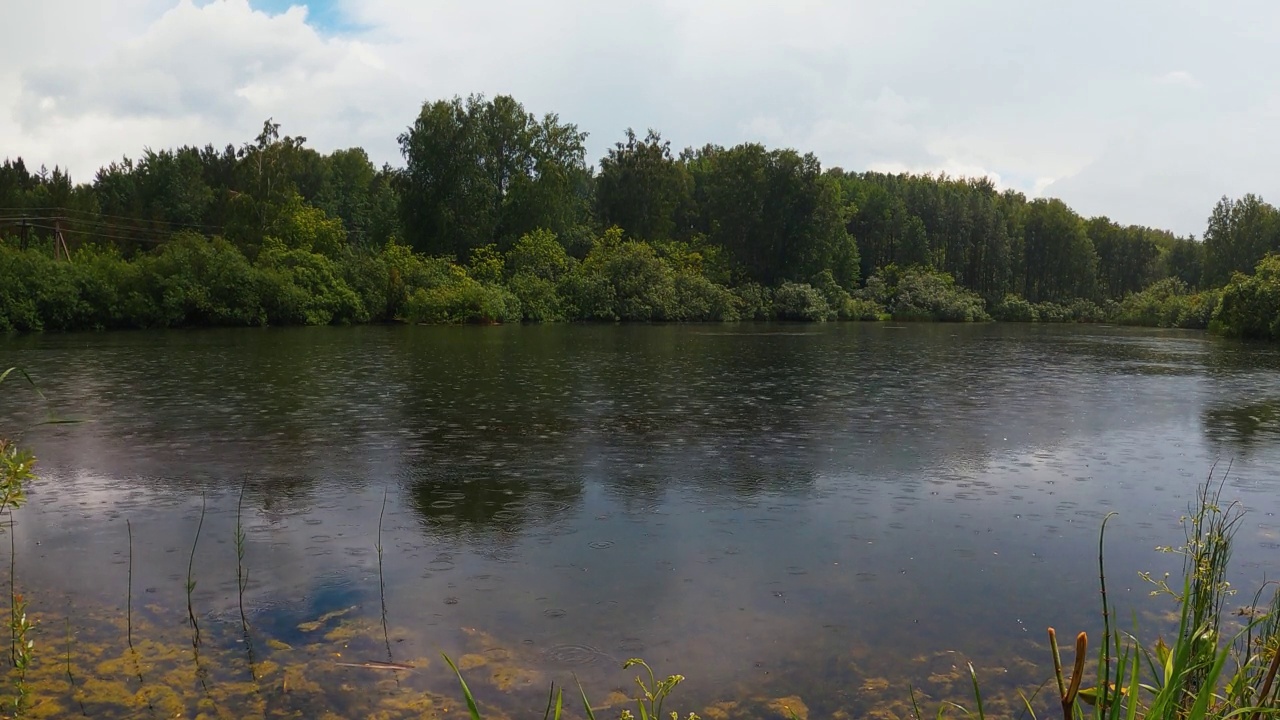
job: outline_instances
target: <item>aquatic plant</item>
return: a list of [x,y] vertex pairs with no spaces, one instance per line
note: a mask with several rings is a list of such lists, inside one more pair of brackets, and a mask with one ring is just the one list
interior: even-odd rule
[[[14,715],[20,715],[26,707],[30,695],[26,676],[34,655],[34,640],[28,637],[34,626],[27,616],[27,600],[16,590],[16,555],[12,511],[25,503],[26,496],[25,485],[33,476],[35,457],[28,451],[21,448],[12,440],[0,436],[0,513],[10,511],[9,531],[10,547],[10,611],[8,624],[11,634],[11,661],[15,672],[14,677],[15,696],[13,700]],[[22,374],[34,389],[36,385],[25,372],[16,368],[9,368],[0,374],[0,384],[15,372]]]
[[[685,679],[683,675],[670,675],[660,681],[651,667],[643,659],[630,658],[623,665],[623,669],[640,666],[647,672],[648,682],[641,676],[636,676],[635,681],[640,690],[640,694],[635,700],[638,716],[627,709],[620,710],[619,720],[659,720],[664,717],[662,713],[665,702],[674,689]],[[483,716],[470,689],[457,666],[446,654],[442,656],[457,677],[468,709],[470,720],[482,720]],[[563,690],[552,683],[543,720],[560,720],[563,712]],[[584,713],[588,720],[596,720],[596,712],[581,684],[577,683],[578,692],[581,698]],[[699,720],[699,715],[690,711],[685,720]],[[679,712],[672,711],[669,716],[673,720],[680,720]]]
[[[1280,660],[1280,592],[1276,591],[1265,613],[1255,606],[1265,587],[1255,595],[1255,605],[1238,614],[1248,621],[1224,638],[1223,629],[1230,619],[1225,610],[1225,600],[1235,592],[1226,579],[1233,538],[1244,512],[1238,504],[1222,505],[1221,496],[1226,476],[1215,484],[1212,475],[1200,486],[1195,503],[1183,520],[1186,536],[1185,545],[1160,549],[1184,556],[1181,582],[1171,586],[1167,578],[1143,577],[1157,586],[1152,595],[1172,597],[1178,609],[1178,625],[1170,644],[1162,638],[1144,644],[1135,633],[1124,633],[1112,626],[1114,611],[1107,597],[1103,550],[1107,518],[1103,521],[1099,537],[1099,564],[1103,633],[1097,659],[1097,678],[1094,686],[1081,688],[1089,639],[1084,631],[1077,635],[1075,661],[1069,680],[1064,675],[1055,629],[1047,630],[1063,720],[1083,719],[1087,714],[1082,705],[1090,706],[1095,720],[1223,720],[1239,717],[1251,720],[1280,716],[1280,693],[1275,682]],[[977,674],[970,665],[978,718],[984,717]],[[970,718],[976,714],[952,702],[939,706],[939,717],[949,708],[957,708]],[[1026,713],[1036,719],[1032,699],[1020,693]],[[920,707],[911,688],[913,715],[920,720]]]

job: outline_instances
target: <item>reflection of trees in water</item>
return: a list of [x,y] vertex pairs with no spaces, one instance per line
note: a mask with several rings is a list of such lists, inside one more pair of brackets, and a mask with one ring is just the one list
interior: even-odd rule
[[1280,436],[1280,398],[1274,397],[1276,372],[1280,372],[1280,348],[1271,343],[1229,340],[1219,340],[1213,343],[1206,364],[1207,373],[1205,395],[1208,399],[1200,412],[1201,427],[1207,442],[1230,453],[1249,453],[1271,444]]
[[1213,443],[1231,446],[1245,451],[1261,442],[1273,443],[1280,435],[1280,400],[1269,399],[1236,406],[1222,406],[1206,408],[1203,413],[1202,421],[1206,437]]
[[[1040,447],[1060,442],[1069,430],[1062,419],[1077,416],[1107,428],[1107,415],[1127,410],[1106,400],[1116,374],[1165,365],[1227,371],[1280,364],[1280,353],[1215,341],[1089,328],[832,326],[735,325],[642,327],[371,328],[119,335],[104,336],[99,346],[51,341],[41,376],[60,378],[46,395],[76,399],[79,387],[91,388],[92,423],[67,429],[59,447],[38,448],[51,464],[99,468],[115,478],[172,477],[175,461],[187,477],[236,489],[245,475],[255,478],[249,494],[271,512],[305,510],[319,487],[405,484],[428,528],[504,529],[555,520],[543,502],[578,504],[587,485],[642,505],[655,502],[670,488],[690,488],[730,500],[767,493],[804,494],[823,474],[852,472],[902,476],[928,465],[941,473],[968,472],[1013,445]],[[1270,430],[1267,422],[1220,418],[1206,414],[1206,431],[1237,444]],[[190,482],[157,480],[177,491]]]
[[416,477],[409,487],[409,504],[420,514],[424,528],[429,534],[451,538],[467,538],[479,535],[512,535],[531,528],[545,526],[565,517],[581,502],[582,484],[578,478],[544,478],[537,480],[514,478],[498,473],[471,472],[464,475],[451,477],[441,474]]

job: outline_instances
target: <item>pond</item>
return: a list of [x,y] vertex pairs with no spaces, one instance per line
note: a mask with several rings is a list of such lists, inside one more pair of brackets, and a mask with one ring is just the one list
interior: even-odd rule
[[0,366],[21,365],[38,383],[45,399],[10,381],[0,396],[0,427],[10,434],[52,414],[81,423],[30,427],[22,439],[39,456],[39,477],[12,528],[14,585],[36,620],[32,715],[287,717],[444,717],[466,712],[441,653],[458,660],[487,714],[521,716],[544,708],[549,683],[582,683],[598,707],[615,716],[637,673],[620,663],[641,656],[660,672],[686,675],[669,706],[709,717],[778,716],[784,706],[813,717],[904,713],[912,685],[932,701],[966,695],[972,660],[997,711],[1020,707],[1013,688],[1034,689],[1050,675],[1044,628],[1097,631],[1098,530],[1107,512],[1107,586],[1123,617],[1157,630],[1171,608],[1137,573],[1178,571],[1179,559],[1154,549],[1180,543],[1180,517],[1211,470],[1228,471],[1224,495],[1249,509],[1237,539],[1233,580],[1250,593],[1280,557],[1280,351],[1188,333],[1089,326],[835,324],[824,326],[746,324],[673,326],[385,327],[143,332],[33,336],[0,340]]

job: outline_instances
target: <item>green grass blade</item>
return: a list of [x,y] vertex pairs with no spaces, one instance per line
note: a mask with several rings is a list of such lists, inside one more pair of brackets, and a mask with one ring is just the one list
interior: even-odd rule
[[556,687],[553,681],[550,686],[546,707],[544,711],[544,720],[550,720],[551,716],[551,711],[554,703]]
[[[1032,706],[1030,701],[1025,694],[1019,689],[1018,694],[1027,712],[1028,716],[1031,720],[1037,720],[1036,714]],[[918,712],[917,717],[918,719]]]
[[457,676],[461,686],[468,709],[471,720],[483,720],[475,700],[464,679],[454,662],[446,655],[442,653],[442,657]]
[[1135,649],[1133,656],[1133,662],[1128,693],[1128,706],[1126,716],[1126,720],[1136,720],[1138,706],[1140,702],[1138,693],[1139,689],[1139,685],[1141,664],[1141,653]]
[[574,678],[580,693],[585,714],[588,720],[596,720],[595,714],[591,707],[590,702],[579,680],[575,674]]
[[1197,694],[1195,702],[1191,709],[1190,718],[1195,719],[1207,717],[1209,705],[1215,694],[1218,679],[1226,662],[1230,655],[1230,648],[1229,646],[1218,652],[1216,659]]
[[968,666],[971,678],[979,720],[985,720],[985,715],[979,683],[974,666],[969,662]]
[[44,399],[45,397],[29,374],[24,369],[17,367],[11,367],[0,373],[0,383],[3,383],[11,374],[15,372],[21,375],[40,398]]
[[1110,704],[1105,710],[1106,714],[1113,720],[1119,720],[1121,716],[1123,695],[1126,690],[1126,673],[1130,667],[1130,660],[1131,648],[1125,646],[1122,650],[1118,631],[1114,638],[1115,647],[1119,656],[1119,661],[1116,665],[1113,693],[1110,700]]

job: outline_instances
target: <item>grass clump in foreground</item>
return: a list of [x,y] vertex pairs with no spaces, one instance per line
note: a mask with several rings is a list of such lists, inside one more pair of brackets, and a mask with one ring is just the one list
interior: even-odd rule
[[[1184,517],[1185,545],[1159,549],[1184,556],[1181,583],[1142,575],[1156,587],[1152,595],[1171,597],[1177,605],[1179,622],[1170,642],[1161,637],[1147,643],[1114,625],[1115,610],[1107,597],[1104,553],[1106,518],[1100,531],[1098,556],[1103,630],[1091,684],[1085,685],[1089,640],[1083,631],[1076,636],[1074,662],[1068,677],[1064,672],[1055,628],[1047,628],[1057,694],[1064,720],[1231,720],[1262,720],[1280,716],[1280,591],[1275,591],[1266,607],[1258,606],[1269,583],[1255,593],[1252,605],[1235,613],[1225,613],[1226,600],[1235,593],[1226,578],[1234,536],[1245,511],[1237,504],[1221,505],[1224,478],[1215,485],[1212,476],[1200,487],[1189,515]],[[626,720],[660,720],[664,702],[684,677],[676,674],[660,681],[644,660],[630,659],[623,668],[639,665],[648,672],[648,681],[636,678],[641,692],[636,701],[638,715],[625,708],[619,715]],[[968,718],[986,719],[980,680],[972,664],[968,665],[974,703],[971,709],[950,701],[939,704],[934,715],[940,719],[953,710]],[[445,660],[458,677],[471,720],[483,719],[478,705],[456,665],[446,655]],[[543,720],[560,720],[564,711],[562,690],[552,685]],[[1036,693],[1018,693],[1027,717],[1037,720]],[[913,720],[924,720],[919,700],[913,688],[909,690]],[[596,712],[579,684],[583,712],[589,720],[596,720]],[[671,712],[668,717],[679,720],[679,713]]]
[[[621,709],[619,716],[621,720],[659,720],[663,717],[663,707],[668,696],[685,678],[681,675],[672,675],[660,681],[652,669],[643,659],[631,658],[624,663],[623,668],[627,669],[638,665],[648,673],[648,682],[641,676],[635,678],[641,695],[635,699],[638,716],[628,708]],[[446,654],[444,660],[457,676],[468,710],[470,720],[483,720],[478,705],[459,669]],[[561,720],[564,712],[563,690],[552,683],[544,713],[544,720]],[[579,683],[577,688],[585,715],[588,720],[597,720],[596,710],[591,704],[585,691]],[[667,716],[674,720],[680,720],[679,712],[673,711]],[[699,720],[699,716],[692,712],[687,715],[686,720]]]
[[[1065,678],[1055,630],[1047,629],[1058,698],[1065,720],[1090,717],[1100,720],[1188,720],[1241,718],[1252,720],[1280,716],[1280,701],[1276,678],[1280,659],[1280,592],[1275,592],[1267,609],[1256,608],[1266,585],[1254,597],[1254,605],[1236,614],[1245,619],[1238,625],[1225,612],[1226,599],[1235,593],[1226,578],[1234,535],[1244,514],[1239,504],[1221,505],[1221,493],[1225,479],[1214,486],[1212,475],[1198,490],[1197,500],[1183,521],[1187,539],[1182,547],[1160,549],[1184,555],[1182,582],[1171,585],[1168,578],[1142,577],[1155,585],[1154,595],[1170,596],[1177,603],[1179,623],[1170,643],[1162,637],[1147,643],[1115,626],[1115,612],[1107,597],[1103,546],[1106,518],[1099,536],[1099,565],[1103,631],[1093,685],[1083,688],[1088,642],[1086,633],[1078,633],[1071,677]],[[977,673],[969,666],[973,681],[975,710],[952,705],[966,716],[985,718]],[[1035,719],[1034,698],[1020,697],[1028,714]],[[922,716],[913,695],[913,710],[917,720]],[[939,717],[948,709],[939,707]]]

